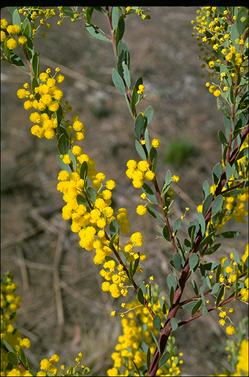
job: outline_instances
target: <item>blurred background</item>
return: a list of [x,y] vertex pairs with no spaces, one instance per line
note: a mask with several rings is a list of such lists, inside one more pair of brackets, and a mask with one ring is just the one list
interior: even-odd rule
[[[119,320],[109,316],[115,305],[109,295],[101,291],[101,279],[97,272],[98,268],[92,262],[92,255],[79,248],[77,235],[70,233],[70,226],[62,221],[60,212],[63,202],[60,194],[56,190],[58,167],[54,141],[38,140],[30,134],[28,116],[15,92],[29,78],[20,69],[2,63],[1,79],[2,83],[1,162],[1,194],[2,272],[9,271],[14,273],[22,303],[18,318],[19,330],[32,341],[32,347],[27,354],[36,367],[39,359],[56,351],[63,359],[70,362],[79,350],[84,353],[84,362],[91,367],[93,375],[101,375],[112,365],[111,354],[120,331]],[[221,114],[216,110],[216,101],[205,89],[205,79],[201,70],[197,42],[192,36],[192,26],[190,22],[195,16],[196,7],[150,7],[151,20],[142,22],[136,15],[128,17],[125,38],[131,52],[132,77],[144,76],[146,97],[142,109],[151,104],[154,108],[155,114],[151,132],[153,136],[161,139],[159,163],[161,179],[169,167],[174,174],[180,174],[181,180],[175,198],[175,207],[172,214],[173,219],[178,218],[184,211],[184,207],[190,207],[189,222],[193,217],[195,209],[202,199],[201,189],[204,179],[210,180],[212,167],[221,156],[217,134],[223,123]],[[67,20],[59,27],[52,23],[51,29],[35,41],[41,57],[41,68],[60,66],[65,77],[63,88],[65,96],[86,126],[86,137],[82,147],[97,161],[97,168],[118,182],[114,197],[117,205],[129,208],[132,230],[143,230],[145,250],[149,258],[145,263],[144,276],[156,275],[155,281],[165,290],[165,278],[170,269],[169,264],[170,246],[161,239],[155,222],[151,217],[136,217],[135,209],[139,199],[138,192],[131,185],[125,174],[127,159],[138,158],[134,149],[133,126],[123,98],[117,93],[112,83],[111,74],[114,62],[111,46],[91,38],[84,29],[83,22],[73,23]],[[177,344],[184,353],[183,375],[202,375],[214,373],[221,369],[225,356],[224,346],[225,342],[224,329],[219,326],[217,315],[213,312],[210,316],[190,324],[176,334]],[[220,249],[217,258],[232,251],[234,247],[241,253],[246,241],[246,231],[243,225],[241,238],[235,242],[230,240]],[[243,305],[239,304],[233,318],[236,322],[246,313]]]

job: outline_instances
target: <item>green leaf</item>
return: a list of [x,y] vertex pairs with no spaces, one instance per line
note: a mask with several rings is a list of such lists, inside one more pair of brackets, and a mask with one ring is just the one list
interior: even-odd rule
[[211,194],[209,194],[206,198],[203,204],[203,213],[205,216],[207,212],[210,207],[211,204],[213,200],[213,195]]
[[94,25],[86,25],[86,28],[90,35],[99,40],[110,43],[112,42],[107,38],[103,32],[103,31],[98,28],[93,26]]
[[213,287],[212,288],[211,294],[214,295],[216,295],[218,292],[220,288],[220,283],[215,283]]
[[18,9],[17,10],[16,8],[12,14],[12,22],[13,24],[17,24],[17,25],[21,26],[21,19],[19,14]]
[[189,263],[191,272],[194,272],[196,269],[198,265],[199,261],[199,256],[195,253],[191,255],[189,259]]
[[92,203],[94,203],[96,200],[97,193],[95,189],[91,187],[87,187],[87,190],[86,191],[89,198]]
[[228,144],[225,136],[223,132],[223,131],[220,130],[218,134],[219,135],[219,139],[222,145],[227,145]]
[[150,332],[152,337],[154,342],[155,342],[156,345],[159,352],[160,352],[160,348],[157,340],[153,332],[151,330]]
[[200,308],[202,304],[202,300],[201,299],[197,301],[194,306],[191,312],[192,315],[194,315],[198,310]]
[[66,132],[66,130],[62,127],[60,127],[60,124],[62,120],[63,116],[63,111],[61,106],[60,105],[56,113],[57,120],[58,126],[57,125],[57,130],[62,128],[64,131],[62,132]]
[[147,119],[147,124],[150,124],[152,121],[154,113],[153,107],[150,105],[145,109],[144,114],[144,115]]
[[22,34],[26,36],[26,37],[30,39],[31,37],[32,39],[32,31],[31,24],[28,18],[26,16],[21,26]]
[[152,166],[151,169],[154,173],[156,169],[157,158],[158,156],[157,148],[156,150],[153,146],[150,150],[149,156],[151,161]]
[[170,233],[168,228],[167,225],[165,225],[162,232],[163,233],[163,237],[168,241],[170,241]]
[[67,133],[63,133],[59,136],[58,141],[58,149],[60,154],[67,154],[69,147],[69,140],[67,135],[65,134]]
[[130,88],[131,83],[130,72],[128,67],[124,61],[122,63],[123,69],[123,73],[125,82],[127,87]]
[[147,209],[151,216],[152,216],[158,220],[158,221],[163,222],[163,220],[159,211],[151,205],[149,205],[148,204]]
[[206,198],[209,194],[210,192],[210,188],[209,184],[207,180],[205,180],[202,187],[203,188],[204,196],[205,200]]
[[229,238],[235,238],[239,237],[240,233],[241,232],[235,231],[225,231],[227,232],[223,232],[217,235],[218,237]]
[[165,195],[165,194],[168,190],[172,181],[172,175],[170,170],[168,170],[165,176],[164,183],[162,190],[162,194]]
[[180,255],[181,254],[176,253],[170,263],[174,265],[173,266],[177,269],[176,270],[180,271],[182,266],[182,259]]
[[159,332],[161,328],[161,321],[159,316],[155,316],[153,320],[153,325]]
[[233,167],[228,163],[227,162],[226,171],[226,179],[228,180],[236,173],[234,167]]
[[143,80],[142,77],[139,77],[135,84],[133,88],[131,100],[131,108],[133,113],[135,113],[136,107],[139,97],[138,93],[137,95],[138,86],[141,84],[143,84]]
[[13,347],[4,339],[2,340],[1,341],[5,347],[9,352],[15,353],[15,351]]
[[39,67],[39,55],[36,53],[34,53],[32,57],[32,60],[31,60],[33,72],[35,77],[38,77],[40,68]]
[[89,25],[91,22],[91,20],[94,9],[94,7],[85,7],[85,15],[86,21]]
[[222,210],[223,203],[223,199],[222,195],[218,195],[215,199],[213,203],[212,210],[212,217],[213,217],[217,214]]
[[146,118],[141,114],[143,113],[139,113],[135,121],[135,130],[136,138],[139,140],[144,137],[144,133],[146,128],[147,122]]
[[[145,130],[144,136],[146,144],[145,143],[147,150],[150,150],[150,137],[149,132],[147,127]],[[147,119],[147,123],[148,125],[148,121]]]
[[153,191],[148,185],[149,184],[144,183],[142,189],[143,187],[143,190],[146,194],[147,198],[154,204],[157,204],[158,202],[156,196]]
[[26,369],[29,369],[30,367],[29,362],[22,348],[20,348],[19,353],[19,358]]
[[88,171],[88,165],[86,161],[84,161],[81,166],[80,169],[80,178],[84,180],[86,179]]
[[67,16],[72,17],[74,13],[73,12],[72,8],[71,7],[67,7],[66,6],[62,7],[62,12]]
[[203,299],[202,302],[202,309],[201,307],[202,315],[203,317],[207,315],[208,313],[208,308],[207,310],[205,299]]
[[139,141],[137,140],[135,140],[135,148],[138,154],[141,158],[142,160],[146,160],[147,159],[145,151],[143,147]]
[[142,349],[146,354],[149,348],[148,344],[147,344],[143,341],[142,340],[141,347]]
[[112,9],[112,26],[115,31],[118,25],[119,19],[121,15],[121,12],[120,7],[117,7],[113,6]]
[[178,322],[176,318],[172,318],[170,321],[172,329],[172,331],[175,331],[178,327]]
[[191,280],[192,286],[195,294],[198,295],[199,294],[199,290],[197,285],[195,281],[196,280]]
[[213,171],[213,173],[214,183],[217,184],[221,176],[223,171],[222,167],[220,163],[218,163],[214,166]]
[[181,307],[188,312],[192,312],[193,309],[196,303],[197,302],[194,301],[190,302],[186,304],[185,304]]
[[198,223],[199,221],[202,236],[205,235],[206,224],[205,221],[204,217],[202,213],[198,213]]
[[144,297],[143,292],[141,288],[139,288],[137,294],[137,298],[139,302],[143,305],[144,305]]
[[24,64],[21,58],[17,55],[11,52],[9,56],[9,59],[11,63],[17,66],[24,66]]
[[137,270],[139,264],[140,258],[140,253],[139,256],[136,260],[135,258],[133,269],[132,272],[132,276],[134,276]]
[[174,289],[175,288],[171,287],[170,292],[169,299],[170,297],[170,305],[172,306],[173,305],[174,297]]
[[173,227],[173,231],[176,235],[179,229],[180,229],[182,225],[182,220],[180,219],[178,219],[174,222]]
[[147,351],[146,358],[147,364],[147,368],[148,370],[150,366],[151,354],[151,353],[149,346]]
[[224,285],[221,285],[218,292],[216,300],[216,306],[218,307],[222,299],[224,292]]
[[8,352],[8,361],[11,365],[13,369],[14,366],[17,366],[19,362],[18,358],[16,354],[12,352]]
[[177,285],[177,283],[175,277],[171,272],[167,277],[166,280],[167,285],[170,291],[173,286],[174,291],[176,289]]
[[123,80],[116,69],[113,69],[112,75],[112,79],[115,86],[117,90],[118,90],[120,94],[125,96],[126,95],[126,91],[125,86]]
[[81,195],[77,195],[77,198],[76,199],[78,204],[83,204],[87,206],[88,206],[87,200]]
[[166,352],[160,359],[159,364],[159,368],[161,368],[164,364],[165,366],[165,364],[170,357],[170,353],[168,352]]
[[117,28],[115,33],[116,39],[116,44],[117,46],[119,42],[123,37],[125,29],[125,25],[124,18],[122,15],[119,19]]

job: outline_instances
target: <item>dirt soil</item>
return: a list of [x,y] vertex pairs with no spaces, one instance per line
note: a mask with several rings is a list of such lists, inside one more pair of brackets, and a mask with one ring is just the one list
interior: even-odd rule
[[[63,359],[70,361],[77,352],[83,351],[85,363],[91,367],[93,375],[102,375],[112,363],[110,355],[120,331],[118,320],[110,317],[114,302],[108,295],[101,292],[101,281],[92,262],[92,255],[79,248],[77,236],[70,232],[69,224],[64,225],[59,212],[63,204],[61,196],[56,190],[58,168],[54,142],[36,139],[30,135],[28,117],[16,95],[16,91],[28,78],[20,70],[3,63],[1,75],[2,79],[1,165],[2,185],[1,229],[2,239],[2,272],[9,270],[13,272],[18,286],[18,292],[22,297],[22,306],[19,312],[18,325],[24,335],[30,337],[33,346],[28,355],[33,363],[38,367],[38,360],[54,352],[59,353]],[[181,176],[179,192],[175,199],[175,209],[172,215],[173,219],[180,216],[186,205],[192,209],[200,203],[202,182],[207,178],[210,183],[211,167],[219,160],[220,152],[217,134],[223,124],[222,117],[216,109],[216,102],[205,89],[196,40],[191,36],[192,28],[190,20],[194,18],[196,7],[150,7],[151,21],[141,22],[134,16],[129,18],[125,38],[131,51],[133,77],[143,76],[147,95],[144,106],[151,104],[156,112],[151,133],[161,139],[159,163],[160,168],[159,179],[163,177],[168,168]],[[139,218],[135,215],[135,207],[138,200],[138,193],[131,185],[124,173],[126,160],[137,157],[134,148],[132,123],[123,100],[116,92],[111,80],[111,74],[114,62],[111,47],[89,37],[82,24],[65,21],[62,27],[53,26],[44,37],[38,37],[37,44],[41,57],[42,68],[61,66],[66,77],[63,87],[66,99],[71,103],[86,125],[87,132],[83,148],[96,159],[98,169],[105,172],[108,178],[114,178],[119,183],[114,198],[117,206],[126,206],[130,211],[130,218],[134,225],[133,230],[143,230],[148,260],[145,265],[146,276],[154,274],[158,283],[165,289],[165,278],[169,268],[170,246],[159,239],[156,224],[151,217]],[[195,322],[176,333],[177,344],[184,354],[183,375],[211,375],[221,369],[224,358],[224,331],[218,324],[217,315],[213,314],[208,317]],[[165,163],[164,155],[170,142],[176,138],[183,138],[199,148],[199,157],[193,157],[182,167],[175,169]],[[239,241],[225,243],[217,258],[235,248],[240,252],[244,249],[246,235],[245,231]],[[234,315],[237,321],[246,313],[240,305]]]

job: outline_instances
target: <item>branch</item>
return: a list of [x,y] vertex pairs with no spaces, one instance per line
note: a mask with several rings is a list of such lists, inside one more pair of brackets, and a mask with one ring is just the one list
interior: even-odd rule
[[[180,306],[180,300],[182,296],[186,283],[191,274],[190,270],[189,261],[189,256],[188,256],[181,274],[179,280],[178,288],[175,291],[173,299],[173,303],[169,311],[168,316],[163,328],[160,332],[158,342],[160,347],[160,351],[156,350],[149,368],[148,373],[149,376],[155,376],[158,368],[160,357],[164,352],[167,342],[167,341],[172,329],[171,330],[170,320],[175,317]],[[243,131],[242,131],[240,135],[241,139],[240,144],[233,150],[228,158],[228,161],[231,165],[235,162],[238,155],[241,147],[246,137],[249,133],[249,124]],[[222,190],[226,183],[227,182],[225,169],[224,169],[217,187],[213,199],[216,195],[222,194]],[[199,231],[196,237],[193,248],[189,254],[190,255],[197,252],[202,239],[202,235],[200,231]],[[213,200],[205,216],[205,221],[206,225],[210,222],[211,218]]]

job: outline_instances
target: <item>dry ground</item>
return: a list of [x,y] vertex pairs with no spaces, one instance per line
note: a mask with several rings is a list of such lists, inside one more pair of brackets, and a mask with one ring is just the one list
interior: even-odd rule
[[[30,337],[34,348],[28,354],[36,366],[39,358],[56,351],[69,361],[81,349],[85,355],[85,362],[92,367],[92,375],[101,375],[111,364],[110,354],[120,330],[118,321],[110,318],[113,302],[107,295],[101,293],[101,284],[90,254],[81,250],[75,237],[61,220],[60,211],[62,204],[61,196],[56,190],[56,178],[58,170],[54,142],[36,140],[30,135],[28,118],[16,96],[16,91],[27,78],[17,69],[2,63],[2,187],[1,229],[2,233],[2,271],[10,270],[14,273],[23,302],[19,315],[18,323],[23,334]],[[149,93],[145,105],[152,104],[155,110],[155,119],[153,123],[153,135],[161,138],[161,156],[159,160],[163,176],[168,167],[164,160],[164,154],[171,140],[180,137],[190,141],[200,149],[200,156],[191,158],[186,165],[173,172],[180,174],[183,200],[176,196],[176,209],[172,217],[178,216],[186,205],[193,208],[200,202],[202,181],[210,177],[211,168],[220,156],[217,133],[222,124],[222,116],[217,112],[215,101],[204,88],[196,41],[192,37],[190,20],[194,17],[195,7],[151,7],[151,21],[141,23],[135,16],[129,18],[125,38],[131,50],[133,76],[143,75],[146,89]],[[86,151],[97,160],[97,167],[118,182],[115,198],[117,205],[128,207],[135,224],[134,229],[144,229],[145,243],[149,257],[145,269],[148,275],[154,272],[160,285],[165,285],[165,276],[169,269],[168,259],[164,257],[169,253],[168,246],[156,237],[156,225],[152,218],[137,219],[134,209],[138,197],[125,176],[125,160],[136,156],[133,146],[133,134],[131,122],[122,99],[116,92],[111,81],[113,62],[112,50],[108,46],[90,38],[86,33],[82,25],[65,22],[61,28],[52,27],[44,38],[40,37],[36,44],[41,53],[42,67],[61,65],[66,76],[64,87],[65,95],[87,126]],[[225,340],[223,331],[217,324],[217,316],[213,314],[206,319],[197,321],[176,334],[178,344],[184,355],[183,374],[194,375],[211,374],[221,368]],[[230,252],[235,245],[227,243],[222,252]],[[240,239],[235,247],[241,251],[245,240]],[[236,316],[241,319],[244,310],[239,306]]]

